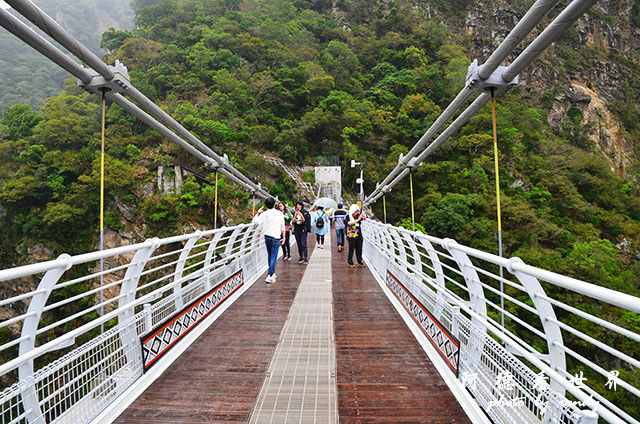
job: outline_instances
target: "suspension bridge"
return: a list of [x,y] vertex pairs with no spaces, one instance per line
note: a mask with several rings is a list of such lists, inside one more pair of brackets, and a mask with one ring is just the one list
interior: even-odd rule
[[[640,398],[640,389],[597,361],[606,354],[626,369],[639,368],[640,362],[619,344],[607,344],[577,328],[576,322],[588,322],[590,327],[637,344],[640,335],[595,312],[604,306],[617,313],[640,312],[640,298],[531,266],[516,257],[507,258],[371,219],[363,222],[365,268],[347,269],[344,253],[314,248],[308,266],[282,261],[276,285],[265,285],[266,253],[258,230],[251,225],[217,228],[72,256],[63,253],[57,259],[0,271],[0,282],[5,289],[22,281],[34,282],[35,289],[0,298],[3,317],[0,328],[9,328],[16,336],[0,345],[0,351],[18,348],[15,357],[0,365],[0,376],[17,381],[0,393],[0,416],[3,423],[201,422],[302,423],[369,422],[392,423],[638,423],[640,418],[610,399],[608,391],[624,391],[632,399]],[[0,9],[0,25],[79,79],[79,85],[112,101],[202,161],[207,166],[263,199],[270,194],[188,131],[131,85],[125,66],[107,66],[28,0],[7,0],[12,7],[89,67],[85,68],[4,9]],[[488,102],[517,83],[517,75],[596,1],[574,0],[507,66],[500,65],[558,2],[537,0],[483,66],[471,65],[465,87],[390,174],[363,201],[369,207],[421,163]],[[586,358],[582,349],[566,342],[569,337],[602,353]],[[59,296],[69,286],[78,289],[73,297]],[[480,95],[446,126],[475,94]],[[562,302],[570,292],[575,303]],[[584,378],[584,369],[598,378]]]

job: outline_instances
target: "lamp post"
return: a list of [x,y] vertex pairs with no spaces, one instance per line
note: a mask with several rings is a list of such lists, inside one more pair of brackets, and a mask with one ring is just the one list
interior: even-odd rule
[[357,184],[360,184],[359,203],[360,208],[362,208],[362,205],[364,201],[364,190],[363,185],[364,181],[363,176],[363,168],[366,163],[362,162],[356,162],[355,160],[351,160],[351,168],[355,168],[357,166],[355,165],[360,165],[360,176],[356,181]]

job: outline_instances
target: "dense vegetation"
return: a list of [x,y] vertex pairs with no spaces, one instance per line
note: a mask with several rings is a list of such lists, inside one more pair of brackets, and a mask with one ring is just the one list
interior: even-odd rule
[[[47,98],[59,94],[64,86],[64,79],[68,77],[65,71],[55,65],[8,32],[4,28],[0,28],[0,98],[0,117],[5,108],[18,103],[26,103],[39,110],[44,104]],[[105,30],[110,27],[131,28],[133,11],[129,7],[129,0],[113,0],[105,3],[93,0],[36,0],[34,2],[91,50],[100,54],[101,29]]]
[[[274,152],[290,164],[310,164],[317,155],[339,155],[345,164],[354,159],[367,162],[365,177],[367,192],[393,168],[400,153],[406,153],[462,86],[469,61],[470,38],[434,20],[424,19],[424,10],[403,2],[273,0],[253,1],[174,0],[136,1],[136,28],[132,31],[108,30],[101,39],[109,62],[118,59],[128,66],[133,83],[218,152],[228,152],[243,171],[290,200],[296,194],[293,184],[268,165],[256,152]],[[517,88],[498,99],[498,129],[505,256],[520,256],[525,262],[636,295],[640,270],[640,189],[632,172],[626,179],[612,172],[610,162],[598,153],[578,107],[570,109],[560,128],[551,128],[546,120],[554,93],[534,93]],[[38,241],[56,253],[88,251],[96,247],[97,231],[99,124],[99,99],[77,89],[72,81],[60,95],[51,99],[37,112],[22,104],[7,108],[0,123],[0,264],[7,266],[25,261],[28,247]],[[164,194],[147,190],[156,166],[172,164],[176,157],[196,168],[200,165],[115,106],[108,107],[107,156],[107,227],[138,238],[171,234],[195,222],[206,227],[212,220],[212,191],[209,185],[189,179],[179,193]],[[428,233],[496,253],[495,193],[490,112],[488,108],[473,118],[453,139],[414,172],[417,220]],[[221,196],[229,219],[244,220],[248,195],[223,181]],[[395,223],[410,215],[408,185],[405,180],[387,198],[388,218]],[[630,139],[639,138],[637,96],[616,104],[623,131]],[[640,332],[639,315],[627,312],[613,317],[619,324]],[[448,16],[457,12],[451,4],[439,1],[431,6]],[[624,369],[623,376],[639,386],[640,375]],[[346,187],[354,180],[354,172],[345,167]],[[637,344],[624,349],[634,357],[640,354]],[[570,38],[557,46],[557,52],[566,51]],[[612,342],[611,334],[598,334],[599,340]],[[580,67],[574,62],[565,69],[576,71]],[[558,55],[541,60],[562,61]],[[374,210],[382,216],[380,204]]]

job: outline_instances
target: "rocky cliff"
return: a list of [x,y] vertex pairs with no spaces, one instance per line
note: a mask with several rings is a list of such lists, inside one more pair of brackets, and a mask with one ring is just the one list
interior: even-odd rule
[[[610,161],[612,170],[621,175],[636,179],[638,175],[637,170],[632,171],[633,165],[637,164],[640,150],[636,118],[639,112],[637,101],[640,97],[640,28],[638,24],[638,0],[605,0],[599,2],[566,33],[520,75],[520,89],[529,97],[547,103],[549,124],[560,130],[570,117],[573,108],[580,110],[582,126],[592,141],[594,150],[601,153]],[[503,1],[486,2],[480,1],[468,6],[465,12],[464,25],[460,33],[470,38],[470,59],[478,58],[480,63],[487,58],[526,12],[529,2],[525,4]],[[529,41],[541,31],[562,9],[556,7],[530,36]],[[516,53],[522,50],[522,45]]]

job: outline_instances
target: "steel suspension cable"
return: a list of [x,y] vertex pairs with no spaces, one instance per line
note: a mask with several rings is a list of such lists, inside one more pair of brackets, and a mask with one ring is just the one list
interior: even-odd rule
[[[100,251],[104,251],[104,193],[105,181],[104,170],[105,148],[105,121],[106,99],[105,92],[103,89],[101,103],[102,108],[101,115],[101,147],[100,170]],[[103,289],[104,283],[104,277],[103,273],[104,269],[104,258],[100,258],[100,297],[99,295],[100,303],[100,316],[104,315],[104,293]],[[101,323],[100,329],[101,335],[104,331],[104,324]]]
[[217,229],[217,215],[218,195],[218,172],[216,169],[215,174],[215,179],[214,200],[214,229]]
[[412,172],[412,168],[409,173],[410,179],[410,186],[411,206],[412,227],[413,232],[414,230],[415,232],[415,223],[414,202],[413,183]]
[[[107,66],[100,58],[78,41],[53,19],[44,12],[30,0],[10,0],[9,4],[16,10],[76,56],[83,62],[87,64],[107,81],[112,80],[115,75],[111,67]],[[175,130],[178,134],[188,140],[209,156],[209,163],[214,161],[225,169],[231,179],[240,185],[253,191],[257,191],[259,195],[266,198],[269,194],[237,169],[216,153],[135,88],[132,86],[127,90],[134,100],[152,112],[156,118]],[[75,75],[68,67],[63,66],[47,54],[10,29],[10,31],[70,72]],[[93,76],[87,73],[83,68],[71,61],[74,65],[83,70],[83,78],[78,77],[85,83],[90,82]],[[52,49],[44,49],[49,52],[58,49],[36,34],[39,39],[35,43],[48,43]],[[69,60],[67,56],[60,52],[57,56],[63,56]]]
[[[494,152],[495,175],[496,181],[496,200],[497,212],[498,244],[499,256],[503,258],[502,243],[501,209],[500,190],[498,154],[497,133],[497,128],[495,102],[495,89],[492,88],[491,93],[492,115],[493,140]],[[500,281],[500,290],[501,294],[500,302],[502,310],[501,313],[501,324],[504,329],[504,284],[502,280],[503,276],[503,268],[501,265],[499,271],[501,280]]]
[[[507,83],[514,80],[518,73],[526,67],[598,0],[573,0],[532,42],[501,74],[501,80]],[[553,0],[538,0],[533,5],[489,58],[485,64],[480,67],[478,75],[483,80],[489,78],[499,65],[540,21],[558,2]],[[381,195],[382,190],[388,189],[399,180],[398,175],[409,166],[410,161],[416,160],[415,153],[424,146],[429,139],[436,134],[475,91],[472,86],[465,86],[458,95],[410,151],[385,178],[364,202],[368,205],[376,201]],[[434,150],[435,141],[424,150]],[[421,162],[426,156],[423,152],[416,161]]]
[[387,222],[386,205],[386,195],[383,195],[383,204],[384,220],[385,225]]

